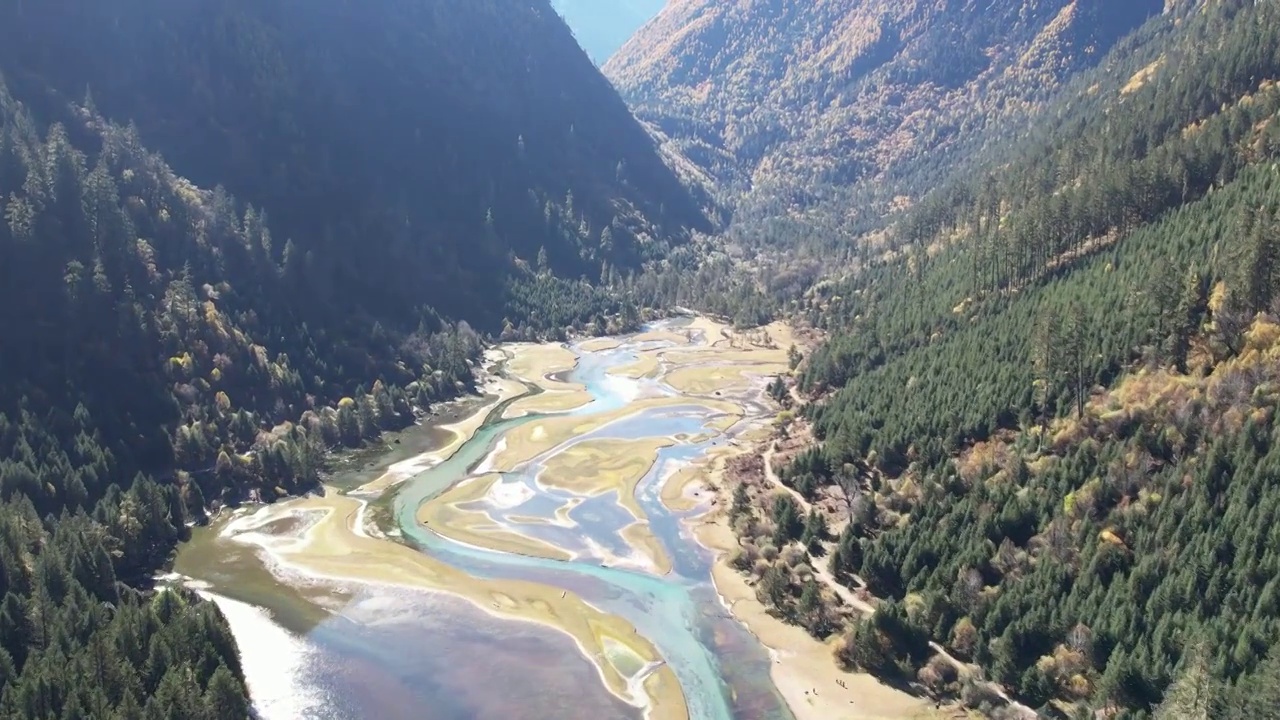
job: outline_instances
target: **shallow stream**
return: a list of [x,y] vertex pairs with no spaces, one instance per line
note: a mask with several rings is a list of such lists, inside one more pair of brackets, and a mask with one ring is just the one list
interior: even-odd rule
[[[578,366],[561,379],[586,387],[592,401],[566,415],[612,414],[613,420],[540,453],[501,477],[502,495],[519,501],[484,508],[493,522],[568,552],[572,561],[546,559],[465,544],[437,534],[418,520],[420,507],[483,468],[514,429],[555,415],[539,414],[503,419],[506,403],[492,411],[484,425],[447,460],[414,476],[389,492],[393,523],[406,543],[470,575],[486,579],[530,581],[572,592],[602,611],[624,618],[652,643],[678,680],[692,719],[791,718],[769,678],[770,658],[754,637],[730,617],[709,579],[713,555],[691,536],[688,513],[674,512],[660,500],[661,483],[676,469],[757,424],[768,415],[757,390],[734,400],[745,416],[730,427],[724,415],[691,398],[689,404],[641,405],[639,399],[679,395],[660,380],[619,378],[608,371],[632,363],[654,344],[625,339],[616,349],[590,352],[577,345]],[[222,537],[215,529],[203,531],[181,553],[177,569],[218,595],[240,641],[257,708],[264,718],[639,718],[644,710],[607,692],[592,665],[568,636],[534,624],[500,620],[453,596],[369,585],[343,586],[325,582],[279,581],[255,556],[253,549]],[[584,441],[670,438],[635,490],[653,535],[671,561],[671,572],[661,576],[651,567],[622,561],[633,551],[620,531],[637,520],[614,492],[585,498],[538,482],[550,459]],[[650,669],[622,654],[604,659],[639,683]]]

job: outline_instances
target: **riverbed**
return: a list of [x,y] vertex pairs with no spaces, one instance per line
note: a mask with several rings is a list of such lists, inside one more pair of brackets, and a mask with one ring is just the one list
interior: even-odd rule
[[255,708],[262,718],[694,718],[710,720],[793,717],[771,681],[770,653],[730,613],[711,580],[714,557],[692,531],[716,497],[683,471],[711,456],[734,452],[765,432],[776,411],[763,398],[764,383],[787,368],[788,332],[780,324],[744,335],[702,318],[661,322],[636,335],[559,344],[501,346],[488,359],[502,373],[486,382],[487,401],[455,423],[408,430],[388,440],[387,450],[337,473],[323,494],[225,514],[181,549],[174,571],[221,604],[241,647]]

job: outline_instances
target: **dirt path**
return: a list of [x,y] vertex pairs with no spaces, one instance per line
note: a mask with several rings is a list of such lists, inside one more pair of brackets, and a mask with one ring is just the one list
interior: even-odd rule
[[777,442],[770,442],[762,457],[764,471],[766,479],[774,488],[790,494],[807,515],[811,508],[811,504],[802,494],[783,483],[773,468],[773,461],[777,451]]
[[[813,562],[813,566],[815,579],[824,584],[839,598],[846,604],[852,607],[865,616],[874,613],[875,607],[863,600],[847,587],[838,582],[830,570],[828,562]],[[763,466],[766,479],[773,488],[789,493],[807,516],[814,506],[802,494],[783,483],[773,467],[773,461],[777,452],[777,443],[771,443],[762,455]],[[829,557],[835,543],[823,543],[826,551],[825,557]]]
[[[846,586],[836,580],[826,562],[813,562],[814,578],[829,588],[834,595],[866,618],[875,612],[875,607],[859,597]],[[812,510],[813,506],[802,494],[782,482],[773,465],[773,461],[777,453],[777,444],[771,441],[762,456],[765,479],[774,489],[789,493],[806,515]],[[931,641],[929,645],[931,650],[953,667],[961,677],[971,677],[977,669],[951,655],[941,644]],[[986,686],[1011,707],[1025,717],[1036,718],[1035,711],[1010,697],[997,683],[987,682]],[[828,556],[834,548],[834,543],[824,543]]]

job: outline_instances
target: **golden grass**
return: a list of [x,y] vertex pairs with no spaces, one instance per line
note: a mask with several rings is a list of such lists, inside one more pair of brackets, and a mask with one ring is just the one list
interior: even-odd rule
[[538,383],[548,375],[573,369],[577,362],[577,355],[566,346],[555,344],[518,344],[507,346],[511,353],[506,364],[507,372],[512,376],[532,382]]
[[520,399],[512,403],[502,415],[506,418],[513,418],[536,413],[552,413],[565,412],[577,409],[589,403],[592,399],[590,393],[585,390],[570,390],[568,391],[550,391]]
[[750,444],[739,446],[726,444],[715,447],[700,458],[672,474],[662,486],[660,496],[664,505],[679,512],[695,509],[711,498],[707,493],[711,491],[711,486],[719,484],[722,480],[727,460],[746,451]]
[[580,344],[581,350],[588,353],[606,351],[615,349],[621,345],[623,341],[617,338],[601,337],[588,340]]
[[659,397],[638,400],[622,408],[609,412],[583,416],[564,416],[541,419],[521,425],[506,434],[506,447],[495,457],[494,468],[500,471],[510,471],[520,464],[575,437],[587,434],[611,422],[647,409],[679,405],[700,405],[713,412],[741,414],[741,410],[734,404],[708,398]]
[[657,374],[660,369],[660,362],[657,354],[653,352],[640,353],[637,359],[631,363],[613,368],[608,371],[610,375],[635,379],[651,377]]
[[475,478],[455,486],[418,509],[417,519],[440,535],[467,544],[494,549],[503,552],[559,560],[570,560],[572,556],[564,550],[544,541],[509,530],[495,523],[484,511],[462,509],[460,505],[480,500],[487,496],[494,484],[501,479],[499,475],[492,474]]
[[669,373],[665,377],[666,383],[679,392],[691,395],[708,395],[718,392],[722,393],[748,386],[752,380],[747,374],[750,370],[728,366],[701,366],[680,368]]
[[595,497],[614,491],[618,492],[619,504],[643,521],[646,517],[635,496],[636,486],[657,460],[658,449],[674,444],[671,440],[663,438],[648,438],[637,440],[596,440],[578,443],[549,459],[538,479],[539,485],[568,491],[582,496]]
[[685,332],[681,332],[670,330],[660,330],[641,333],[633,337],[633,340],[637,342],[668,342],[680,345],[688,344],[688,337]]
[[786,349],[748,348],[734,348],[720,346],[714,348],[672,349],[662,353],[663,358],[675,366],[691,365],[698,363],[717,363],[725,365],[746,365],[752,367],[771,366],[771,369],[761,371],[773,373],[785,372],[789,371]]

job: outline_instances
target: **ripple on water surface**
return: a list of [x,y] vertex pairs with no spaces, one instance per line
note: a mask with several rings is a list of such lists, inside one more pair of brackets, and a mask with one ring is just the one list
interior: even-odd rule
[[451,720],[528,718],[637,719],[643,713],[604,690],[595,667],[585,660],[567,635],[534,624],[497,619],[463,601],[449,596],[385,587],[367,588],[339,613],[299,637],[276,624],[264,609],[212,594],[226,615],[241,648],[255,708],[262,720],[362,720],[367,717],[382,720]]

